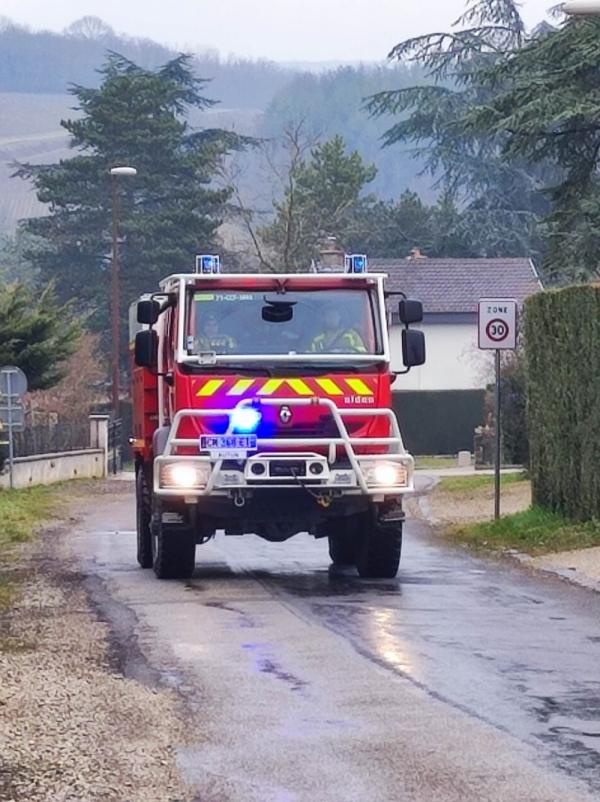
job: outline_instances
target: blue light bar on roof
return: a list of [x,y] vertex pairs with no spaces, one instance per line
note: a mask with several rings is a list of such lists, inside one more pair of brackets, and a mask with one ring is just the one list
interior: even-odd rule
[[196,273],[205,274],[220,274],[220,257],[217,255],[196,255]]
[[363,254],[354,254],[345,256],[345,272],[349,273],[362,274],[367,273],[368,267],[367,256]]

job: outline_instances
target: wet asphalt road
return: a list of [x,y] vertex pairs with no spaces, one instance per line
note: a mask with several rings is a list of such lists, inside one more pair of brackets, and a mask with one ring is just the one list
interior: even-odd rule
[[600,798],[600,595],[551,578],[543,578],[507,564],[482,561],[432,542],[425,528],[412,521],[407,525],[402,565],[397,580],[361,581],[353,571],[330,569],[326,543],[301,535],[283,544],[270,544],[254,537],[221,537],[197,550],[197,573],[190,582],[160,582],[135,564],[134,497],[116,495],[91,510],[71,539],[72,550],[88,576],[102,580],[102,592],[96,594],[124,638],[133,634],[149,666],[186,695],[198,726],[190,729],[190,745],[180,751],[180,766],[203,802],[266,802],[404,800],[567,800]]

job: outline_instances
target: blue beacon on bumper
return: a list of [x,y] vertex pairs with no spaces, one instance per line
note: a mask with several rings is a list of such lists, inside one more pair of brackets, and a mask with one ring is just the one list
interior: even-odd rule
[[230,425],[232,431],[238,433],[253,433],[258,427],[261,421],[261,412],[254,407],[246,406],[236,408],[231,412]]

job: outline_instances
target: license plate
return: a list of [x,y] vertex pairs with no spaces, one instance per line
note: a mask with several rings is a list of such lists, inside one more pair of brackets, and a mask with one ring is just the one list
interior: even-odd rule
[[209,452],[211,458],[216,460],[225,459],[235,460],[240,459],[246,459],[249,452],[257,450],[257,439],[256,435],[202,435],[200,438],[200,450]]

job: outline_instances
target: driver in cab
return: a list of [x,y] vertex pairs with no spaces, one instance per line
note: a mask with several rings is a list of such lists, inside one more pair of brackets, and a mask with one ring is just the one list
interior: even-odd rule
[[345,327],[342,323],[342,316],[338,309],[331,305],[325,308],[323,324],[323,331],[314,337],[308,348],[308,353],[320,353],[351,352],[366,353],[367,350],[361,337],[354,329]]
[[214,314],[210,314],[203,320],[202,330],[202,334],[197,338],[195,343],[197,351],[211,351],[220,354],[224,354],[232,352],[235,348],[237,344],[235,340],[227,334],[220,332],[220,327],[218,319]]

